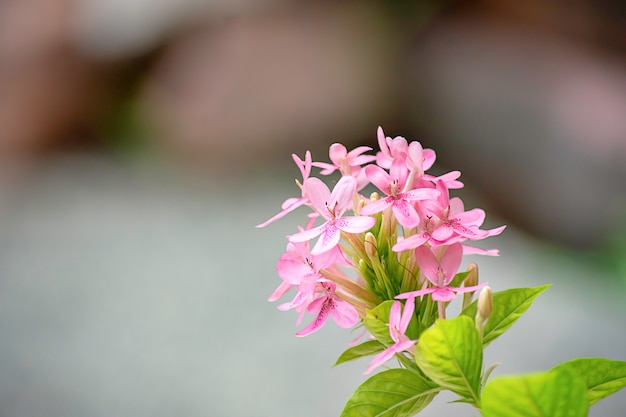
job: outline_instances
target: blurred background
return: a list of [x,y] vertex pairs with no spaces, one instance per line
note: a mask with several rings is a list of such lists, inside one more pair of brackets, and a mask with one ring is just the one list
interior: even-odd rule
[[[528,1],[482,0],[360,1],[234,0],[1,0],[0,9],[0,416],[335,416],[363,378],[366,360],[330,369],[353,335],[332,325],[304,339],[294,338],[296,314],[281,313],[265,299],[279,283],[273,266],[285,247],[285,238],[302,220],[302,211],[259,231],[254,226],[278,212],[283,199],[300,194],[292,180],[300,176],[289,155],[311,149],[315,160],[326,161],[329,143],[376,146],[376,127],[381,124],[389,136],[402,135],[438,152],[434,173],[461,169],[466,188],[459,193],[469,206],[487,209],[488,226],[509,225],[504,234],[483,243],[501,249],[502,257],[477,259],[482,276],[494,289],[555,284],[513,329],[487,350],[486,363],[503,362],[495,374],[543,370],[574,357],[599,356],[626,361],[626,5],[618,0]],[[423,415],[473,416],[472,410],[442,394]],[[592,407],[591,416],[624,415],[626,395],[622,392]]]

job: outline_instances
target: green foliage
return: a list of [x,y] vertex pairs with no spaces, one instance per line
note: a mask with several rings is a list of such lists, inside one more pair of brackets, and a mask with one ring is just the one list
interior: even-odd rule
[[469,402],[479,406],[480,400],[480,387],[483,350],[479,334],[470,318],[463,316],[450,320],[438,320],[435,325],[423,333],[416,348],[415,357],[418,365],[425,375],[445,389],[453,391]]
[[567,368],[572,370],[582,377],[586,385],[588,392],[589,406],[604,398],[623,389],[626,385],[626,362],[617,360],[611,360],[603,358],[579,358],[561,364],[554,369],[560,369]]
[[369,332],[379,341],[386,346],[393,344],[393,341],[390,336],[388,327],[390,311],[394,301],[392,300],[388,300],[383,302],[373,309],[367,311],[366,317],[363,319],[364,325]]
[[338,359],[334,366],[363,357],[372,355],[380,352],[385,349],[385,346],[377,340],[369,340],[358,345],[351,347],[343,352]]
[[[484,329],[483,341],[483,345],[486,346],[502,334],[516,322],[528,309],[537,296],[552,285],[545,285],[534,288],[515,288],[493,293],[493,309]],[[462,315],[474,318],[477,311],[477,300],[476,300],[462,312]]]
[[586,417],[588,410],[587,390],[584,379],[573,370],[567,367],[563,367],[544,373],[496,378],[485,387],[482,400],[482,412],[484,417]]
[[391,369],[375,374],[358,387],[349,400],[341,414],[341,417],[406,417],[413,416],[429,404],[440,390],[437,386],[414,371],[403,369]]

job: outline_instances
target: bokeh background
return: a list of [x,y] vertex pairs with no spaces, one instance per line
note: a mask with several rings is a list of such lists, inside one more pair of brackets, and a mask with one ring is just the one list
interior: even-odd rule
[[[279,282],[273,267],[303,211],[259,231],[254,226],[277,212],[283,199],[299,194],[292,180],[300,176],[289,155],[311,149],[315,160],[327,160],[327,145],[339,141],[349,146],[375,143],[378,124],[391,136],[402,135],[437,150],[436,172],[461,169],[466,188],[459,193],[469,206],[486,208],[489,226],[510,225],[503,235],[485,242],[486,247],[499,247],[502,257],[478,259],[482,278],[496,290],[554,283],[514,328],[486,351],[486,363],[502,362],[495,375],[543,370],[574,357],[626,358],[626,5],[618,0],[528,1],[484,0],[352,1],[240,0],[0,0],[0,415],[9,417],[138,416],[336,416],[363,378],[366,360],[330,368],[353,335],[331,325],[304,339],[294,338],[296,314],[278,312],[266,299]],[[423,415],[475,416],[472,410],[442,394]],[[624,416],[626,395],[622,392],[592,407],[591,416]]]

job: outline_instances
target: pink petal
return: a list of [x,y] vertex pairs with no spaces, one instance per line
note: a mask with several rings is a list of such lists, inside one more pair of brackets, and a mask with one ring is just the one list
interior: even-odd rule
[[278,305],[277,308],[282,311],[286,311],[294,308],[303,304],[307,301],[309,293],[299,291],[292,300],[292,301]]
[[423,173],[423,149],[420,143],[416,141],[414,141],[409,144],[409,149],[407,162],[411,170],[417,170],[417,173],[420,177]]
[[369,165],[365,167],[365,172],[367,177],[371,183],[375,186],[381,191],[387,195],[391,193],[390,185],[392,181],[391,176],[383,169],[376,165]]
[[397,181],[398,187],[400,190],[404,189],[407,178],[409,174],[409,171],[406,164],[406,157],[396,157],[391,165],[389,174],[392,179]]
[[405,333],[407,328],[413,315],[415,307],[415,298],[408,298],[404,306],[404,308],[401,321],[400,322],[399,329],[403,335]]
[[333,299],[326,299],[323,304],[316,318],[303,329],[294,335],[298,337],[303,337],[308,335],[320,329],[327,320],[329,316],[330,310],[332,307],[327,303]]
[[394,200],[392,197],[386,197],[369,203],[360,209],[360,214],[367,215],[371,215],[382,211],[393,204]]
[[439,263],[432,252],[427,246],[421,246],[416,249],[416,254],[417,262],[420,268],[421,273],[432,283],[435,285],[438,285],[438,279]]
[[449,283],[457,272],[460,266],[462,259],[463,253],[463,249],[461,243],[455,243],[447,248],[441,260],[441,266],[444,272],[445,284]]
[[382,365],[392,358],[396,353],[396,348],[395,344],[394,344],[384,350],[375,356],[364,373],[364,375],[370,374],[374,369]]
[[478,248],[471,246],[463,245],[463,253],[466,255],[476,255],[495,256],[499,256],[499,250],[497,249],[492,249],[486,250],[479,248]]
[[392,249],[395,252],[400,252],[408,250],[414,249],[422,245],[430,239],[430,235],[425,232],[421,232],[423,233],[416,234],[397,242]]
[[404,199],[413,201],[420,200],[436,199],[440,195],[440,191],[430,188],[419,188],[402,193],[399,197]]
[[[364,153],[372,150],[372,148],[368,146],[359,146],[348,153],[347,156],[350,159],[354,161]],[[370,160],[375,160],[375,157],[366,155],[362,156],[368,158],[373,158]],[[354,163],[354,165],[359,165],[361,164]]]
[[327,251],[331,250],[339,244],[340,238],[340,231],[338,227],[333,222],[329,222],[324,225],[323,232],[320,237],[317,241],[315,247],[311,251],[311,255],[318,255]]
[[395,299],[407,299],[420,297],[424,295],[429,294],[435,291],[437,289],[432,287],[431,287],[419,290],[400,294],[395,297]]
[[389,316],[389,320],[388,324],[390,329],[393,328],[400,328],[401,319],[402,319],[401,311],[402,307],[402,303],[398,301],[394,301],[390,310]]
[[304,264],[302,260],[293,259],[289,259],[286,257],[281,257],[276,265],[276,269],[279,277],[290,284],[297,285],[302,281],[303,277],[307,275],[313,273],[311,269],[308,265]]
[[[366,155],[359,155],[361,156],[357,156],[352,159],[350,165],[354,167],[355,166],[361,166],[367,164],[376,160],[376,156]],[[372,149],[368,147],[364,147],[369,149],[370,150]]]
[[329,188],[319,179],[314,177],[306,180],[303,185],[303,193],[307,196],[315,210],[325,218],[329,220],[331,217],[326,207],[326,203],[330,201],[331,194]]
[[409,228],[415,227],[420,223],[420,219],[414,207],[408,202],[404,200],[395,200],[392,206],[393,212],[399,223],[403,226]]
[[335,222],[338,228],[343,231],[349,233],[361,233],[366,231],[372,228],[376,223],[376,219],[372,217],[362,216],[347,216],[336,220]]
[[283,217],[287,214],[299,207],[303,205],[307,202],[307,198],[290,198],[285,201],[282,206],[283,210],[271,218],[264,222],[254,227],[258,228],[262,228],[275,221]]
[[442,288],[435,288],[435,292],[434,290],[432,294],[432,299],[433,301],[437,301],[448,302],[453,300],[456,298],[456,294],[449,288],[451,287],[446,287]]
[[489,284],[486,282],[475,286],[465,287],[460,287],[456,288],[448,287],[449,288],[453,291],[457,293],[462,293],[475,292]]
[[291,289],[292,285],[287,282],[282,282],[268,298],[268,301],[271,302],[275,301],[282,297],[285,294]]
[[492,236],[499,235],[506,227],[506,225],[505,225],[492,229],[486,230],[487,236]]
[[335,143],[330,146],[329,151],[329,155],[330,159],[334,164],[336,166],[341,166],[343,161],[347,158],[347,150],[343,144]]
[[480,226],[484,222],[485,216],[485,212],[481,209],[476,208],[471,210],[456,214],[454,218],[458,220],[465,225],[472,226]]
[[435,152],[431,149],[424,149],[423,152],[424,161],[423,166],[423,170],[426,171],[431,168],[435,161],[436,157],[436,156]]
[[311,165],[321,169],[320,174],[325,175],[329,175],[333,173],[333,172],[337,170],[336,166],[332,164],[321,162],[313,162]]
[[334,308],[330,309],[330,314],[333,319],[338,326],[344,328],[350,328],[354,326],[359,320],[358,311],[349,303],[339,299],[333,299]]
[[318,236],[324,232],[327,222],[321,225],[312,229],[306,230],[287,236],[287,239],[291,242],[303,242],[308,241]]
[[356,190],[356,180],[353,176],[345,175],[338,181],[333,190],[328,203],[331,208],[335,206],[336,202],[336,214],[339,215],[338,211],[342,214],[352,203],[352,199]]

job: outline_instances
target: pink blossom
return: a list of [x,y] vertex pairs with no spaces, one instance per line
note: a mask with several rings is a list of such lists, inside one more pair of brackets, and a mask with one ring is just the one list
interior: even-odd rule
[[437,252],[440,253],[440,260],[438,260],[434,253],[427,246],[421,246],[416,249],[417,262],[421,272],[433,286],[420,290],[401,294],[396,297],[398,299],[403,299],[431,294],[434,301],[448,302],[454,299],[457,293],[473,292],[488,284],[484,283],[476,286],[464,287],[460,288],[448,286],[457,272],[461,262],[463,254],[463,246],[459,243],[455,243],[449,246],[444,246],[437,248]]
[[415,306],[415,302],[414,298],[408,298],[405,304],[402,314],[400,314],[402,303],[398,301],[394,302],[391,308],[389,318],[389,332],[392,339],[395,343],[384,350],[374,357],[364,374],[369,374],[376,368],[389,360],[396,354],[405,351],[411,352],[414,345],[418,342],[415,340],[410,340],[405,334],[410,321],[413,316]]
[[352,202],[356,189],[356,179],[350,176],[342,176],[331,193],[327,186],[320,180],[316,178],[310,178],[304,183],[303,190],[315,211],[326,220],[323,225],[288,236],[290,242],[300,242],[307,241],[320,236],[311,253],[315,255],[328,251],[337,246],[340,240],[340,232],[355,233],[361,233],[373,227],[376,221],[373,217],[353,216],[342,217]]
[[313,166],[321,168],[320,174],[324,175],[328,175],[337,170],[344,176],[348,175],[357,178],[357,190],[361,189],[367,185],[367,180],[361,166],[374,161],[377,157],[369,155],[362,154],[373,149],[367,146],[360,146],[349,152],[348,152],[344,145],[336,143],[330,146],[329,153],[329,157],[333,164],[321,162],[313,162]]
[[[287,214],[299,207],[309,202],[302,191],[302,196],[298,198],[289,198],[283,202],[281,206],[282,210],[277,214],[266,221],[256,226],[257,228],[261,228],[283,217]],[[306,182],[309,177],[312,165],[312,158],[310,153],[308,150],[305,155],[305,159],[303,162],[297,155],[293,154],[291,155],[302,174],[303,182]]]
[[303,329],[296,333],[296,336],[301,337],[308,335],[320,329],[327,320],[330,315],[337,325],[343,328],[349,328],[355,325],[359,319],[356,309],[349,303],[335,296],[336,284],[329,281],[324,281],[318,284],[321,288],[323,292],[323,296],[316,299],[308,305],[308,312],[317,315],[313,321]]
[[370,215],[381,211],[391,206],[393,212],[399,223],[403,226],[408,228],[418,226],[420,219],[412,201],[431,199],[435,198],[439,195],[439,191],[431,188],[422,188],[405,191],[409,172],[403,159],[397,159],[391,164],[390,173],[375,165],[370,165],[365,168],[366,174],[371,183],[373,184],[386,194],[386,197],[380,199],[372,202],[363,207],[360,211],[361,214]]
[[408,144],[405,138],[400,136],[393,138],[385,136],[382,127],[379,126],[377,132],[377,137],[380,150],[376,156],[376,161],[377,165],[383,168],[390,168],[393,162],[397,158],[405,159],[408,153]]

